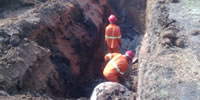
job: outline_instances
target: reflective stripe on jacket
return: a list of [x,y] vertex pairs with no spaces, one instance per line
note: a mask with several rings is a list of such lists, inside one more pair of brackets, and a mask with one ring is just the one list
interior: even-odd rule
[[[120,73],[121,75],[124,74],[124,73],[127,69],[128,68],[128,64],[127,60],[125,56],[119,53],[111,53],[107,54],[104,58],[105,58],[105,60],[109,61],[105,67],[103,73],[104,75],[112,73],[117,75],[118,77]],[[111,59],[110,61],[109,58],[110,60],[110,54],[112,58]]]
[[107,39],[121,39],[121,35],[117,37],[107,36],[104,37]]
[[122,40],[121,39],[121,34],[120,29],[117,25],[113,24],[109,24],[106,28],[105,33],[105,41],[108,47],[111,48],[116,48],[120,46],[118,45],[120,45]]

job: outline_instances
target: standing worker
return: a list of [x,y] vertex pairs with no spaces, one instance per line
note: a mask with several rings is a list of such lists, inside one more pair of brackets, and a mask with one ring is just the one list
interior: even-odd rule
[[114,15],[110,15],[108,19],[110,23],[106,28],[105,31],[105,41],[109,52],[112,53],[119,53],[120,46],[122,41],[121,39],[121,35],[119,26],[118,26],[115,24],[117,20],[117,19]]
[[127,69],[128,67],[128,65],[132,63],[132,58],[133,60],[134,55],[132,51],[126,51],[125,55],[123,55],[119,53],[110,53],[105,56],[105,60],[108,61],[108,62],[103,71],[103,74],[104,76],[108,81],[117,82],[119,83],[118,78],[122,76]]

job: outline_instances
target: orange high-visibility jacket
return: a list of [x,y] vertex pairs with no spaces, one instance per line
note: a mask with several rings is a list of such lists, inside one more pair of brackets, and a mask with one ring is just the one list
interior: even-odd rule
[[105,41],[108,47],[111,48],[118,48],[122,41],[121,38],[120,28],[116,25],[114,24],[110,24],[106,27],[105,34]]
[[123,75],[123,73],[127,70],[128,66],[128,62],[126,58],[127,57],[119,53],[110,53],[106,55],[105,58],[106,61],[109,61],[105,67],[103,72],[104,76],[107,76],[109,74],[115,74],[117,76]]

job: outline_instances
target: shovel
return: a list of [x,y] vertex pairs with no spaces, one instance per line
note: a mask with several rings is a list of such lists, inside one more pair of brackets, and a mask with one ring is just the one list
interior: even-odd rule
[[138,62],[138,58],[136,56],[132,61],[132,65]]

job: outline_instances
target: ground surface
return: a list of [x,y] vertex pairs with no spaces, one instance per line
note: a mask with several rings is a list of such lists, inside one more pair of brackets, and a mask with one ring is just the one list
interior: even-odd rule
[[200,17],[199,6],[200,2],[197,0],[148,0],[147,5],[146,28],[146,33],[143,40],[139,55],[139,73],[138,100],[154,100],[152,99],[161,100],[199,100],[200,98],[199,93],[200,95],[200,72],[199,67],[200,63],[199,56],[200,52],[199,50],[200,44],[199,39],[199,33],[200,23],[199,21]]

